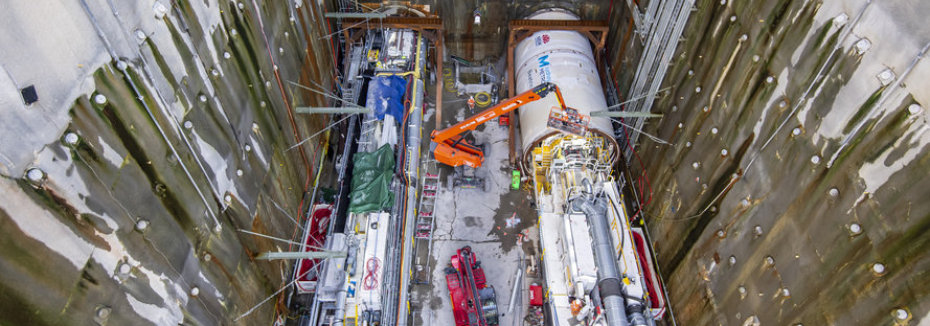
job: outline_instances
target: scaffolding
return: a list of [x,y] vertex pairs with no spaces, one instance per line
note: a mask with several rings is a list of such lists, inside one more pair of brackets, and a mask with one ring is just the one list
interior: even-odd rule
[[[625,111],[646,113],[650,112],[669,65],[674,55],[684,28],[688,20],[693,4],[693,0],[685,0],[663,1],[651,0],[649,4],[642,24],[637,21],[638,32],[645,36],[645,46],[627,97],[630,101],[625,105]],[[644,124],[647,117],[634,117],[626,119],[626,124],[632,127],[634,131],[629,133],[624,133],[622,127],[617,131],[618,143],[624,143],[635,144],[640,134],[635,130],[642,130]],[[623,149],[628,164],[633,156],[632,146],[628,146]],[[640,13],[634,11],[634,17]]]

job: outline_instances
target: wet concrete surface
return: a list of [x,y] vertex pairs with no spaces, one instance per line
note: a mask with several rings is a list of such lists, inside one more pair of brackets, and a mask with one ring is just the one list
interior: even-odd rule
[[[504,315],[508,309],[514,280],[521,258],[537,257],[536,211],[532,206],[533,199],[525,188],[511,190],[511,169],[508,163],[507,129],[492,121],[478,127],[470,136],[479,144],[486,144],[484,165],[477,170],[476,174],[484,178],[488,189],[452,188],[450,176],[454,174],[453,168],[439,164],[442,178],[442,188],[437,197],[436,212],[436,228],[433,234],[433,247],[429,258],[419,249],[417,261],[430,261],[430,283],[415,285],[412,290],[413,325],[451,325],[453,321],[444,271],[455,251],[465,246],[471,246],[482,264],[490,284],[497,292],[499,308]],[[466,101],[467,97],[461,98],[445,90],[442,116],[447,118],[446,126],[464,119],[483,109],[479,107],[469,111]],[[427,111],[424,126],[434,127],[435,115]],[[502,325],[510,325],[514,316],[502,316]],[[520,296],[527,295],[525,287]],[[426,128],[424,134],[433,131]],[[507,226],[509,218],[513,225]]]

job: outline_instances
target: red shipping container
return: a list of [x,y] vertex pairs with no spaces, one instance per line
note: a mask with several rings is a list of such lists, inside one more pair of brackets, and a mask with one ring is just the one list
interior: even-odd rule
[[530,291],[529,295],[530,297],[530,306],[543,306],[543,298],[542,287],[537,284],[533,284],[529,287]]

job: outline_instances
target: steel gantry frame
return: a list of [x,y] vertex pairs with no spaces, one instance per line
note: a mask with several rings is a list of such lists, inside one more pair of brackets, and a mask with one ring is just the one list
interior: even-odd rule
[[[381,29],[385,28],[408,29],[414,30],[418,32],[433,43],[436,50],[436,64],[434,72],[441,72],[443,68],[443,44],[444,26],[441,18],[421,17],[388,17],[379,19],[376,24],[367,19],[353,18],[344,18],[342,21],[343,31],[345,39],[345,53],[350,53],[351,46],[370,29]],[[436,126],[437,129],[441,128],[440,123],[442,120],[442,78],[437,77],[435,86]]]
[[[609,29],[608,22],[603,20],[594,21],[590,20],[511,20],[509,26],[509,30],[507,50],[507,68],[508,96],[513,96],[515,92],[514,49],[519,43],[537,32],[550,30],[559,31],[573,31],[578,32],[587,38],[595,48],[595,59],[601,80],[604,80],[602,58]],[[515,129],[513,123],[509,123],[509,161],[511,165],[516,165]],[[514,112],[509,112],[510,121],[514,121]]]

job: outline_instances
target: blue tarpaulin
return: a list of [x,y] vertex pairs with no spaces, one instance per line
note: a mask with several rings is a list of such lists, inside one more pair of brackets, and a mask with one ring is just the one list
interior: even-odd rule
[[383,119],[385,114],[392,115],[397,121],[402,121],[404,108],[403,105],[403,100],[406,90],[406,80],[398,76],[375,76],[369,83],[366,106],[372,109],[378,119]]

